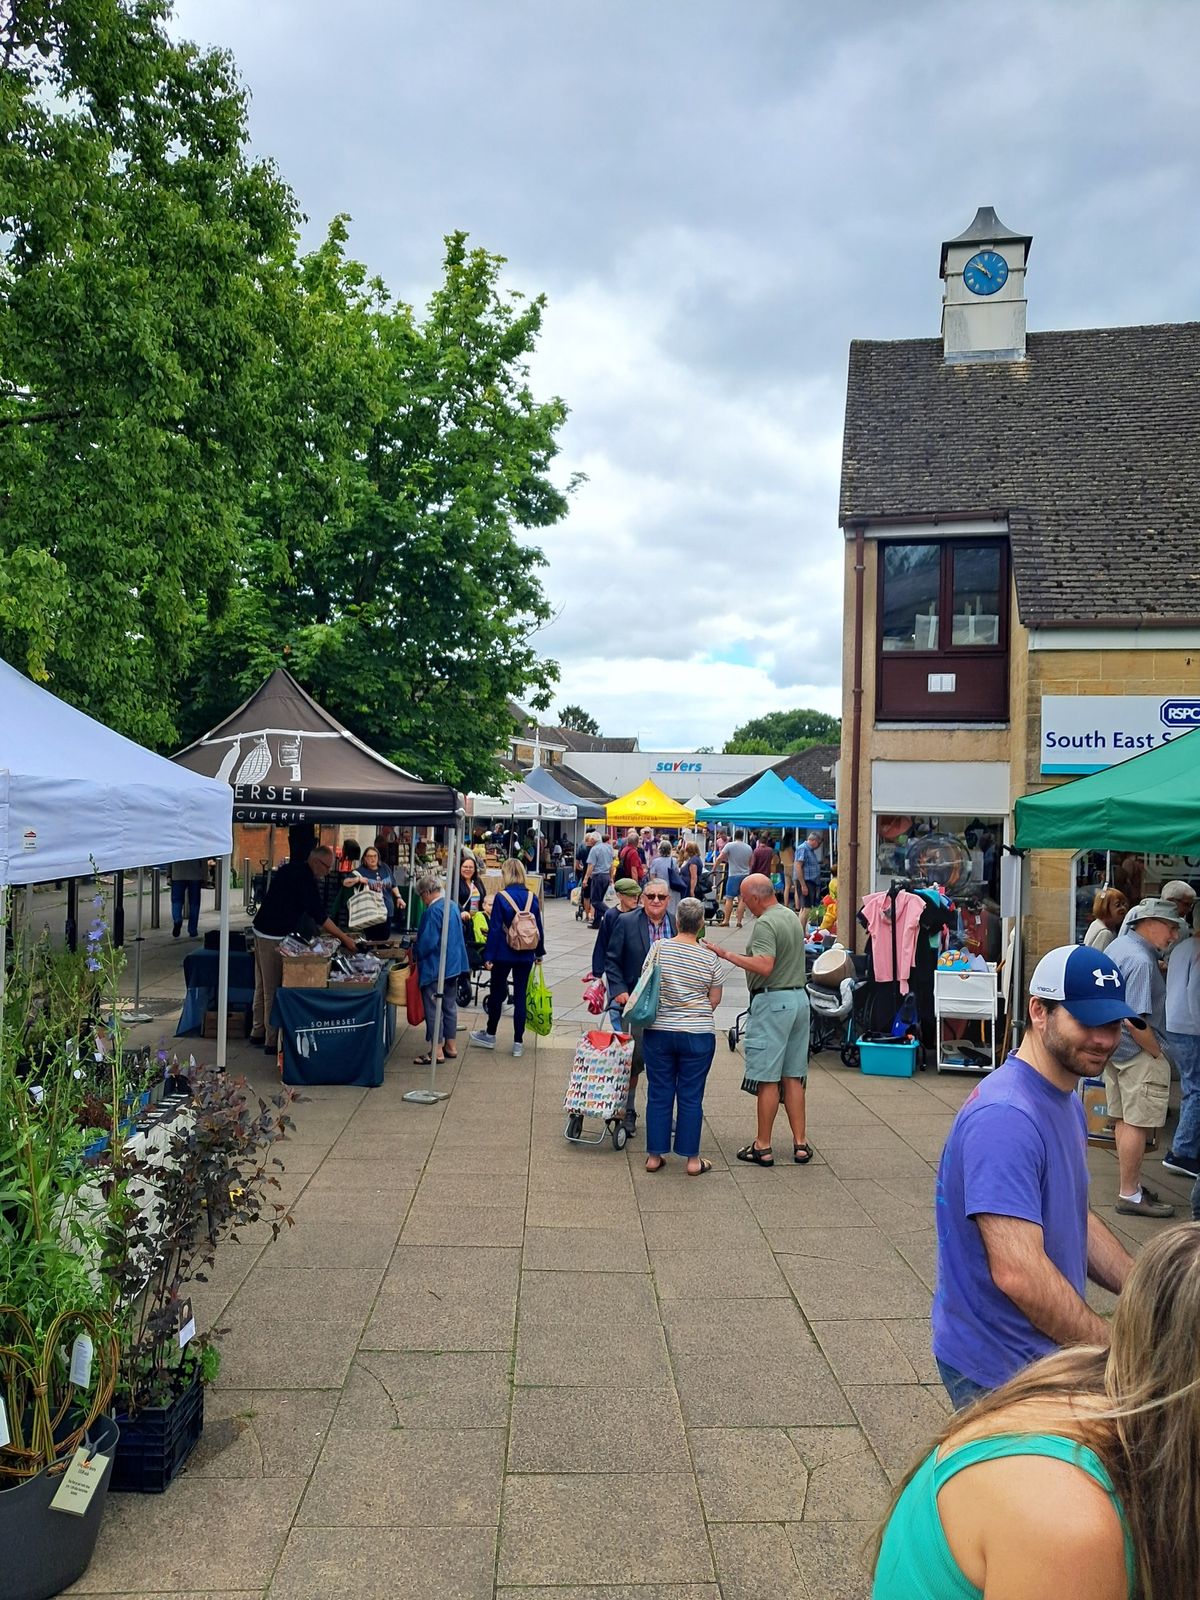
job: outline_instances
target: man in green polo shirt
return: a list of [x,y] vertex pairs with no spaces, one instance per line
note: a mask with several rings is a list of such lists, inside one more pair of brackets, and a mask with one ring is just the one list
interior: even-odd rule
[[736,1154],[739,1160],[761,1166],[773,1166],[772,1129],[782,1099],[793,1137],[793,1160],[798,1164],[808,1164],[814,1152],[806,1140],[806,1089],[810,1014],[807,994],[803,928],[800,921],[777,902],[769,877],[752,873],[743,880],[740,893],[743,906],[756,919],[745,956],[706,942],[715,955],[747,972],[751,999],[745,1034],[745,1076],[741,1087],[757,1099],[757,1137]]

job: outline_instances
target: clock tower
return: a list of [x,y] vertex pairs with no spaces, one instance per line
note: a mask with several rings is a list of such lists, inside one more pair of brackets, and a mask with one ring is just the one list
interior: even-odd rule
[[1024,359],[1026,351],[1026,301],[1024,291],[1025,266],[1033,238],[1010,231],[998,218],[992,207],[980,207],[968,229],[941,245],[940,275],[944,281],[942,324],[944,359],[948,362],[1012,361]]

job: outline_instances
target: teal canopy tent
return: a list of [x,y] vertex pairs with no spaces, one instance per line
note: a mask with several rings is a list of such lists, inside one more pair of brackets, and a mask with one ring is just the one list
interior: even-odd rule
[[742,794],[722,803],[704,808],[696,812],[697,821],[750,826],[812,827],[827,828],[836,825],[836,808],[817,799],[799,786],[792,787],[771,770],[767,770]]
[[836,814],[835,807],[829,802],[819,799],[808,790],[794,777],[790,775],[783,780],[786,787],[790,789],[815,809],[825,808],[830,814],[832,819],[836,821]]
[[1200,852],[1200,730],[1196,730],[1109,768],[1015,801],[1017,849],[1111,850],[1142,853],[1193,854]]

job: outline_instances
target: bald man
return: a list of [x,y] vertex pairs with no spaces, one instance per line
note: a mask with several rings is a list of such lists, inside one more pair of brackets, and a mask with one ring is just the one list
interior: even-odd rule
[[715,955],[746,971],[751,998],[745,1036],[745,1074],[742,1086],[757,1102],[757,1137],[736,1154],[739,1160],[759,1166],[773,1166],[772,1131],[782,1098],[792,1135],[794,1163],[807,1164],[814,1154],[806,1138],[806,1091],[810,1014],[807,994],[803,924],[778,902],[769,878],[763,874],[750,874],[741,882],[740,903],[755,919],[746,954],[742,955],[706,941]]

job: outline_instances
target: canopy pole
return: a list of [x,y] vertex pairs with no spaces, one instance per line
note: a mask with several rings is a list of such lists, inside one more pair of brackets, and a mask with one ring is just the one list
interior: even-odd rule
[[460,809],[451,832],[446,861],[446,873],[443,897],[443,907],[431,1042],[430,1047],[430,1081],[428,1089],[415,1089],[404,1094],[402,1098],[409,1102],[430,1105],[449,1097],[447,1092],[436,1090],[437,1051],[442,1046],[440,1040],[447,956],[449,921],[452,913],[451,891],[455,884],[457,865],[461,855],[460,830],[464,823],[464,814]]
[[230,916],[230,882],[231,856],[227,855],[219,858],[217,871],[224,876],[224,892],[220,894],[217,1017],[216,1066],[220,1072],[226,1071],[229,984]]
[[11,903],[11,891],[7,884],[0,888],[0,1080],[2,1080],[4,1069],[4,1023],[6,984],[8,927]]
[[137,889],[133,1008],[127,1015],[125,1019],[128,1024],[143,1024],[152,1021],[151,1015],[141,1009],[140,997],[143,935],[143,900],[144,868],[140,866],[137,869]]

